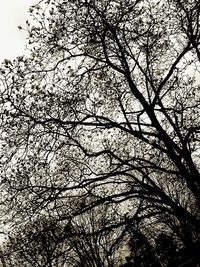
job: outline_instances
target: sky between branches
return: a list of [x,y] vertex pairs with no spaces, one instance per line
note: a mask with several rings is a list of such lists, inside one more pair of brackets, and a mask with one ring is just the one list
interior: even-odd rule
[[2,62],[5,58],[12,59],[20,55],[24,54],[25,47],[26,43],[26,39],[27,35],[25,31],[19,31],[18,26],[19,25],[23,26],[29,17],[28,10],[30,6],[36,4],[39,0],[0,0],[0,57],[0,62]]

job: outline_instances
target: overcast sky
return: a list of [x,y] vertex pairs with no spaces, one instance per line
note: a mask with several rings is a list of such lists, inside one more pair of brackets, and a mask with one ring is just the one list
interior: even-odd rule
[[24,47],[26,43],[26,35],[25,31],[19,31],[18,25],[25,25],[25,21],[29,18],[28,9],[30,5],[36,4],[39,0],[0,0],[0,56],[0,62],[6,58],[11,59],[15,57],[24,53]]

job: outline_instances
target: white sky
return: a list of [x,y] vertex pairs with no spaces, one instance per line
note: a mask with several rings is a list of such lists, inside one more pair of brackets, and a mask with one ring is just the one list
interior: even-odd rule
[[27,12],[30,6],[40,1],[38,0],[0,0],[0,63],[4,58],[12,59],[17,56],[24,54],[24,49],[26,42],[26,32],[18,29],[18,25],[24,26],[26,21],[29,17],[29,13]]

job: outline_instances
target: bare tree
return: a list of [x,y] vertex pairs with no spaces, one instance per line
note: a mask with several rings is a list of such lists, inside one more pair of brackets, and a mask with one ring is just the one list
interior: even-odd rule
[[53,267],[61,267],[65,266],[78,267],[111,267],[118,266],[121,259],[120,256],[120,248],[121,244],[127,243],[127,227],[120,227],[116,230],[111,229],[106,231],[102,231],[102,228],[106,227],[107,222],[112,219],[114,210],[111,211],[106,205],[101,212],[96,208],[95,211],[81,215],[78,221],[76,220],[68,222],[67,224],[57,218],[49,218],[46,216],[42,216],[14,229],[13,233],[8,235],[9,239],[4,242],[2,258],[8,263],[8,266]]
[[39,267],[56,267],[63,266],[70,252],[70,248],[67,243],[61,242],[58,237],[62,234],[62,227],[55,221],[40,217],[31,222],[31,221],[23,226],[17,227],[8,236],[8,240],[4,242],[3,247],[3,255],[6,263],[10,266],[25,266],[30,267],[34,266]]

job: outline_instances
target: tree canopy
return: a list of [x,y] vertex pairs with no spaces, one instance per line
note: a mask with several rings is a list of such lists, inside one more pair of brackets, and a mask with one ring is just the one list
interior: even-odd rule
[[128,225],[133,222],[155,221],[155,228],[162,224],[172,227],[176,234],[187,247],[199,239],[200,225],[199,211],[200,193],[199,151],[200,131],[199,117],[200,105],[199,91],[200,31],[200,1],[188,0],[147,1],[143,0],[43,0],[28,10],[33,22],[27,21],[25,27],[18,28],[27,30],[28,34],[30,57],[21,56],[12,61],[5,59],[1,68],[0,120],[1,141],[0,145],[1,191],[2,205],[7,223],[18,224],[41,215],[61,221],[67,225],[86,213],[102,207],[114,208],[118,211],[111,216],[106,225],[96,226],[96,232],[105,231]]

